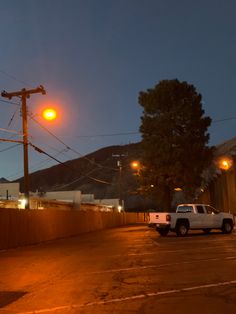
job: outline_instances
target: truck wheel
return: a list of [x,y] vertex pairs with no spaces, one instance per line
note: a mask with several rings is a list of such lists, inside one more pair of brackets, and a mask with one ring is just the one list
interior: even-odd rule
[[229,221],[227,220],[223,222],[222,228],[222,232],[226,234],[227,234],[231,233],[233,229],[233,225],[232,221]]
[[205,229],[203,229],[203,231],[205,234],[209,234],[211,231],[211,229],[209,228]]
[[187,235],[188,231],[188,227],[186,223],[185,222],[181,222],[177,224],[176,228],[176,232],[177,236],[181,236],[182,237]]
[[167,235],[169,231],[168,229],[165,229],[161,230],[157,230],[160,235],[163,236],[167,236]]

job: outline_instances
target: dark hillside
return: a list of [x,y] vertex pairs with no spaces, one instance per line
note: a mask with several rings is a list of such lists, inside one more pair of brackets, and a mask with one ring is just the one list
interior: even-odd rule
[[[31,191],[40,190],[38,191],[69,190],[81,190],[83,194],[94,194],[96,198],[100,199],[105,198],[119,198],[119,168],[117,164],[117,160],[121,160],[122,164],[121,179],[121,186],[122,198],[133,204],[138,202],[140,205],[140,198],[135,195],[138,187],[136,177],[130,166],[131,161],[136,160],[141,158],[141,152],[140,143],[121,146],[114,146],[106,147],[80,158],[68,161],[64,165],[61,164],[42,170],[30,174],[30,187]],[[22,189],[24,179],[20,178],[18,181]],[[123,155],[120,158],[116,155]]]

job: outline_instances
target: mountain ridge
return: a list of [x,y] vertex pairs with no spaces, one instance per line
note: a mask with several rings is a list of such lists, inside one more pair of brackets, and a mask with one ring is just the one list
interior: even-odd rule
[[[31,173],[29,176],[30,186],[31,191],[37,191],[41,192],[52,191],[79,190],[84,194],[94,194],[95,198],[101,199],[110,198],[119,198],[119,185],[121,184],[121,191],[123,199],[133,198],[138,186],[136,177],[134,174],[134,170],[131,169],[130,164],[133,160],[141,159],[141,147],[140,143],[131,143],[133,144],[121,145],[117,145],[105,147],[88,154],[85,156],[67,161],[62,164],[55,165],[51,167]],[[23,177],[14,181],[20,183],[20,189],[23,190],[24,178]],[[121,163],[121,174],[117,163],[119,159]]]

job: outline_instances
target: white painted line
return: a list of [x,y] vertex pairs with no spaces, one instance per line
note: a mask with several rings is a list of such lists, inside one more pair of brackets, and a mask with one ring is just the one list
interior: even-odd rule
[[[185,241],[192,240],[195,242],[193,243],[202,243],[201,239],[202,241],[203,239],[205,244],[207,239],[207,243],[216,242],[222,243],[223,242],[232,242],[232,237],[233,235],[235,236],[236,234],[225,235],[216,234],[215,236],[220,236],[216,238],[214,237],[213,239],[214,234],[204,235],[206,234],[199,234],[196,236],[192,235],[185,237],[180,237],[178,238],[174,236],[175,237],[161,237],[156,238],[150,237],[150,239],[154,242],[160,243],[163,244],[185,244]],[[160,240],[158,239],[161,239],[161,242],[156,242]],[[233,239],[234,241],[236,240],[234,239]]]
[[130,248],[137,248],[135,247],[139,248],[143,248],[148,246],[152,246],[153,248],[153,243],[145,243],[141,244],[134,244],[130,246],[126,247],[129,249]]
[[[128,256],[135,256],[150,255],[154,255],[158,254],[159,255],[162,253],[171,253],[186,252],[186,249],[170,250],[162,250],[161,248],[161,251],[144,252],[142,253],[133,253],[123,254],[111,255],[108,257],[113,258]],[[192,248],[192,251],[197,252],[202,250],[217,249],[225,249],[223,250],[230,249],[235,249],[236,252],[236,246],[229,246],[219,245],[217,246],[210,246],[199,248],[195,248],[197,247]],[[212,252],[215,253],[229,253],[227,252]],[[191,252],[191,248],[189,249],[188,247],[188,252]]]
[[61,306],[50,308],[44,309],[17,313],[20,314],[34,314],[45,313],[50,312],[50,313],[61,310],[69,310],[89,307],[90,306],[96,306],[122,302],[126,301],[130,301],[139,299],[143,299],[149,297],[154,297],[173,294],[178,293],[192,291],[196,290],[213,288],[217,287],[234,285],[236,284],[236,280],[232,280],[232,281],[213,283],[202,285],[183,288],[179,289],[175,289],[163,291],[153,292],[137,295],[130,296],[128,297],[118,298],[107,300],[95,302],[91,302],[82,304],[77,304]]
[[130,256],[136,256],[151,255],[155,255],[159,253],[157,250],[156,252],[152,252],[136,253],[130,253],[126,254],[112,255],[108,257],[111,258],[115,258],[122,257],[122,258]]
[[[169,263],[156,265],[140,266],[136,267],[132,267],[116,269],[112,269],[100,271],[98,271],[86,273],[83,275],[97,275],[107,273],[113,273],[120,272],[135,271],[144,269],[157,268],[168,267],[178,265],[180,264],[179,262],[174,262],[176,263]],[[202,262],[229,260],[233,260],[236,259],[236,256],[228,256],[230,257],[226,257],[222,258],[223,257],[217,258],[199,259],[197,260],[181,261],[181,265],[182,264],[190,264]]]

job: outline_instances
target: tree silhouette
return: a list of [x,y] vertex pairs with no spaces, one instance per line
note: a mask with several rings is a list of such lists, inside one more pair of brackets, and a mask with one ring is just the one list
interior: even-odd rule
[[149,195],[159,200],[163,209],[170,210],[173,193],[175,188],[181,188],[187,197],[193,197],[197,187],[201,185],[203,170],[210,165],[213,157],[213,148],[208,147],[209,136],[207,130],[211,123],[210,117],[204,117],[204,111],[202,108],[202,98],[193,85],[176,80],[163,80],[153,88],[139,94],[139,103],[143,108],[140,130],[142,134],[143,164],[143,168],[140,173],[141,184],[143,188]]

